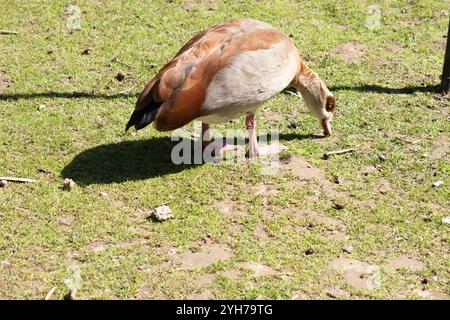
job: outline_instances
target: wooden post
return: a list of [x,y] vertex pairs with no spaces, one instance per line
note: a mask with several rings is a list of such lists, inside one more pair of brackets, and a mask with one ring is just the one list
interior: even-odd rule
[[449,23],[449,30],[448,28],[446,47],[444,62],[443,71],[441,79],[441,86],[442,90],[446,93],[449,93],[450,89],[450,20]]

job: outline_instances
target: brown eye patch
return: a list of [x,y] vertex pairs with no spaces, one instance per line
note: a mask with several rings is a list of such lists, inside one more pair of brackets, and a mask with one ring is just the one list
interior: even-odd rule
[[335,112],[336,106],[336,100],[334,96],[327,96],[326,101],[325,107],[326,111],[331,112]]

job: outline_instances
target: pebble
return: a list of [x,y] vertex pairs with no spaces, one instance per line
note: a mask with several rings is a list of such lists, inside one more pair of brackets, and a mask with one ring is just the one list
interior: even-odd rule
[[92,53],[92,48],[85,48],[82,53],[84,55],[88,55]]
[[351,254],[353,252],[353,248],[352,245],[347,245],[343,247],[342,246],[342,251],[346,253]]
[[305,255],[311,255],[317,253],[317,250],[313,248],[309,248],[305,251]]
[[126,74],[123,72],[119,72],[116,77],[116,78],[118,81],[122,81],[126,78]]
[[442,185],[443,184],[445,183],[441,180],[436,181],[434,184],[433,182],[433,187],[437,188],[438,187]]
[[75,186],[76,184],[72,179],[66,178],[64,181],[63,188],[64,190],[68,190],[68,191],[72,190]]
[[158,207],[153,210],[150,216],[150,218],[156,221],[161,222],[165,221],[173,217],[172,210],[167,205],[163,205]]

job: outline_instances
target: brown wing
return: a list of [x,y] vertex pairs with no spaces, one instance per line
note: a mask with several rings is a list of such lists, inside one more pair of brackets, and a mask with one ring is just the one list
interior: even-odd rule
[[228,22],[212,27],[198,34],[185,45],[181,49],[174,58],[161,69],[155,77],[145,88],[139,97],[136,106],[136,111],[146,108],[150,105],[157,103],[159,108],[155,118],[155,128],[160,131],[169,131],[183,126],[199,116],[200,108],[204,101],[209,84],[218,70],[225,66],[229,59],[239,52],[268,48],[285,36],[263,23],[253,20],[233,20]]

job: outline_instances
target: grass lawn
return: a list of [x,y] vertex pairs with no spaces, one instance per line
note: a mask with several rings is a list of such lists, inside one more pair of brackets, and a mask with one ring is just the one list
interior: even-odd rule
[[[0,36],[0,176],[36,178],[37,182],[28,184],[10,183],[0,189],[0,299],[43,299],[52,287],[57,287],[51,299],[62,299],[70,287],[77,288],[77,299],[153,299],[157,298],[272,299],[394,299],[448,298],[450,294],[450,226],[444,218],[450,216],[449,97],[435,92],[441,74],[448,23],[449,0],[391,1],[213,1],[130,1],[80,0],[76,2],[2,0],[0,6],[0,28],[19,32]],[[124,134],[124,128],[142,88],[188,39],[207,26],[237,17],[260,19],[291,35],[302,56],[325,81],[338,100],[338,110],[333,122],[335,135],[318,139],[321,129],[300,98],[283,92],[262,107],[256,117],[261,129],[279,129],[281,142],[289,148],[290,162],[284,164],[277,174],[264,174],[264,164],[224,162],[200,165],[173,165],[170,159],[172,143],[169,133],[159,133],[152,128]],[[162,224],[147,219],[152,209],[166,202],[175,216]],[[81,31],[66,28],[72,14],[65,9],[75,3],[81,10]],[[359,151],[322,159],[323,152],[352,146]],[[77,184],[70,192],[62,189],[64,178],[72,178]],[[213,128],[244,128],[242,120]],[[378,28],[368,28],[379,14],[382,20]],[[126,73],[122,82],[115,79],[119,72]],[[199,123],[186,127],[193,133]],[[432,187],[438,179],[444,184]]]

